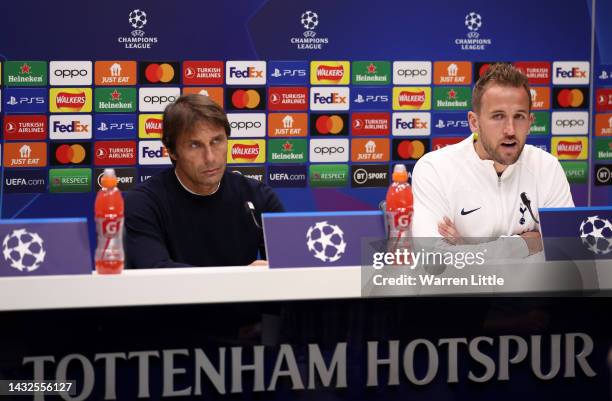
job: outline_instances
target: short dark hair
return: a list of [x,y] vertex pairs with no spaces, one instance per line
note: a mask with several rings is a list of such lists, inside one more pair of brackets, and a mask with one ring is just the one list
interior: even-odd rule
[[477,113],[480,111],[482,97],[488,86],[495,84],[508,87],[520,88],[524,88],[528,96],[529,102],[529,110],[531,110],[532,104],[531,94],[528,79],[524,73],[509,63],[497,63],[490,66],[475,84],[472,95],[472,110]]
[[223,128],[228,138],[230,134],[230,126],[225,112],[221,107],[207,96],[196,94],[187,94],[179,97],[177,100],[166,107],[163,114],[163,123],[162,142],[169,151],[175,152],[175,148],[177,139],[181,134],[194,130],[198,125],[202,124],[209,125],[215,128]]

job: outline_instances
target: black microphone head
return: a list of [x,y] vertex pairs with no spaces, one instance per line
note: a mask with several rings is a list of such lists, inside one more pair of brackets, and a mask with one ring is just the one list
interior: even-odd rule
[[529,197],[528,199],[526,192],[522,192],[520,195],[522,202],[526,205],[530,203]]

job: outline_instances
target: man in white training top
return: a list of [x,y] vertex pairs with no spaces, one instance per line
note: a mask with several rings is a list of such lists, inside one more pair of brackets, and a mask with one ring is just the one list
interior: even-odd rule
[[[472,111],[468,112],[468,120],[473,134],[461,142],[427,154],[417,162],[412,175],[414,198],[414,213],[412,231],[414,237],[443,237],[454,246],[470,243],[473,238],[501,239],[489,243],[500,257],[524,257],[542,250],[540,229],[534,218],[538,219],[538,207],[574,207],[568,182],[560,164],[554,156],[525,142],[534,118],[531,112],[531,100],[527,77],[510,64],[495,64],[478,80],[473,90]],[[517,240],[520,236],[524,241]]]

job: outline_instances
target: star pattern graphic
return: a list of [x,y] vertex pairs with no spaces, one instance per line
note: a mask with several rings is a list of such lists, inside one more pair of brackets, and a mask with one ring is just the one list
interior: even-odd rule
[[373,74],[376,73],[377,68],[376,67],[372,62],[367,68],[369,74]]
[[21,75],[22,74],[29,74],[31,71],[31,66],[26,63],[24,63],[20,68]]
[[118,89],[115,89],[111,94],[112,100],[115,101],[116,101],[120,100],[121,97],[121,93],[116,90]]

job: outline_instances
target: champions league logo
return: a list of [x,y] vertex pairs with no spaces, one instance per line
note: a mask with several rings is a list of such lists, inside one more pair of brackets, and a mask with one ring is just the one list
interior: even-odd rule
[[612,224],[609,220],[595,216],[591,216],[581,222],[579,230],[580,237],[582,242],[587,249],[597,255],[605,255],[612,251]]
[[146,36],[145,32],[143,29],[148,22],[148,18],[147,14],[144,10],[134,9],[129,14],[127,20],[129,24],[134,30],[131,31],[131,36],[118,37],[118,43],[123,44],[126,49],[151,49],[153,44],[158,43],[158,37]]
[[32,272],[39,268],[44,261],[46,253],[43,247],[44,240],[36,233],[31,233],[24,229],[17,229],[5,236],[2,245],[3,258],[9,263],[11,267],[23,272],[23,271]]
[[324,262],[336,262],[342,257],[346,249],[347,244],[344,240],[344,233],[340,227],[336,225],[330,224],[327,221],[317,222],[317,223],[309,228],[306,234],[308,250],[312,253],[314,257]]
[[483,25],[483,19],[481,15],[475,11],[471,11],[464,17],[464,24],[468,31],[465,38],[455,38],[455,44],[459,46],[461,50],[476,51],[485,50],[486,46],[493,44],[491,38],[481,38],[479,31]]
[[299,20],[302,27],[304,28],[303,37],[292,37],[290,40],[291,44],[296,45],[296,48],[302,50],[321,50],[324,44],[327,44],[330,40],[326,37],[317,37],[317,33],[315,30],[318,26],[320,21],[319,16],[316,12],[309,10],[302,12]]

